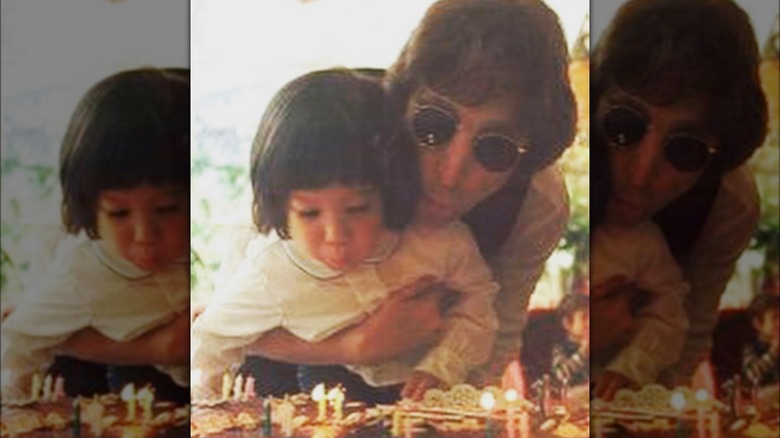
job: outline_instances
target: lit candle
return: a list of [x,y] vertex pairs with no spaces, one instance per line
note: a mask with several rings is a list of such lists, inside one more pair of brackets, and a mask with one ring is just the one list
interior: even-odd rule
[[263,437],[272,437],[272,411],[271,396],[265,398],[263,402],[263,413],[264,415],[262,423]]
[[245,383],[242,400],[244,401],[251,400],[256,398],[255,382],[255,378],[250,375],[245,379]]
[[53,380],[51,375],[47,374],[44,379],[43,386],[43,392],[42,399],[45,401],[51,401],[52,393]]
[[710,438],[720,438],[720,426],[719,415],[717,410],[712,410],[710,417]]
[[328,393],[327,398],[330,402],[333,409],[333,421],[339,423],[343,418],[343,404],[345,396],[343,391],[340,387],[336,387],[331,389]]
[[232,387],[232,379],[230,373],[226,370],[223,375],[222,381],[221,400],[226,402],[230,398],[230,394]]
[[705,428],[704,407],[708,398],[707,390],[700,389],[702,390],[697,391],[695,395],[696,400],[697,428],[697,434],[699,438],[705,438]]
[[527,411],[523,410],[520,414],[520,438],[528,438],[531,436],[530,431],[530,415]]
[[401,426],[402,416],[400,408],[395,408],[392,415],[392,419],[391,436],[395,438],[401,437]]
[[594,418],[593,423],[595,424],[593,424],[595,431],[595,438],[603,438],[603,430],[604,426],[603,423],[603,419],[599,416],[598,415]]
[[42,386],[42,380],[40,375],[37,371],[32,377],[31,390],[31,401],[37,401],[39,398]]
[[516,430],[515,409],[514,405],[518,398],[518,394],[516,390],[510,389],[504,393],[504,397],[507,404],[506,410],[507,416],[506,431],[507,429],[507,438],[516,438]]
[[53,398],[55,402],[65,397],[65,381],[62,376],[58,376],[55,380],[54,385],[54,391]]
[[311,396],[313,401],[317,402],[318,412],[317,421],[322,422],[326,420],[326,416],[327,404],[325,386],[322,382],[321,384],[316,385],[312,392]]
[[72,431],[74,437],[81,437],[81,412],[80,397],[73,401],[73,412]]
[[244,383],[243,378],[240,374],[236,377],[233,387],[233,400],[235,401],[239,401],[243,399],[242,391]]
[[673,392],[672,396],[670,401],[672,406],[677,412],[677,418],[676,437],[681,438],[683,437],[683,431],[682,414],[686,403],[684,394],[677,392]]
[[143,422],[150,422],[152,419],[152,408],[154,400],[154,394],[152,390],[148,387],[144,387],[136,394],[136,398],[141,405],[143,412]]
[[492,418],[492,410],[495,405],[496,401],[494,396],[491,392],[483,392],[480,398],[480,404],[487,412],[485,426],[486,427],[485,434],[485,438],[492,438],[493,436],[491,416]]
[[412,419],[410,415],[405,415],[404,418],[404,438],[413,438],[413,434]]
[[295,408],[294,404],[290,401],[288,396],[285,396],[284,400],[279,405],[276,410],[282,431],[283,437],[291,437],[294,429],[294,421]]
[[135,421],[136,411],[135,395],[135,391],[134,384],[130,383],[131,384],[126,385],[121,392],[121,399],[127,402],[127,415],[126,420],[129,422]]

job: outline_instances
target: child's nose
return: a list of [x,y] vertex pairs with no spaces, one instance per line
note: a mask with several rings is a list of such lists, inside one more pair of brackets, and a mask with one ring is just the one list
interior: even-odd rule
[[348,236],[348,229],[347,225],[343,219],[339,218],[334,218],[326,222],[325,229],[325,241],[328,243],[343,243],[347,240]]
[[151,243],[156,242],[159,237],[160,231],[159,223],[152,219],[142,218],[135,223],[134,232],[134,237],[136,242],[141,243]]

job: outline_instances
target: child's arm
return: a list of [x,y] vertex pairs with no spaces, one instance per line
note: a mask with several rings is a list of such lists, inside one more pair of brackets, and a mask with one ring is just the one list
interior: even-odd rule
[[75,283],[69,272],[55,266],[48,271],[37,286],[25,293],[22,300],[2,324],[2,350],[0,361],[4,376],[2,384],[2,401],[22,400],[30,397],[30,384],[32,377],[36,372],[45,373],[53,359],[55,346],[64,342],[71,333],[89,325],[90,317],[88,303],[75,288]]
[[[605,370],[628,378],[628,384],[643,385],[653,382],[662,369],[675,363],[680,356],[688,324],[687,316],[684,306],[684,299],[689,289],[659,230],[651,224],[647,224],[630,237],[636,247],[641,249],[637,269],[638,276],[635,280],[638,288],[649,292],[649,300],[637,313],[634,337],[628,345],[622,349]],[[598,386],[604,384],[598,381],[595,393],[599,393]]]
[[282,303],[269,288],[274,287],[284,293],[284,285],[270,285],[265,273],[271,268],[263,262],[262,254],[245,259],[229,284],[215,295],[214,299],[195,321],[192,328],[192,344],[191,371],[200,375],[200,381],[191,381],[191,395],[193,400],[211,400],[220,398],[223,373],[227,371],[232,374],[243,362],[247,347],[266,332],[282,325],[284,314]]
[[448,386],[465,381],[469,372],[487,361],[493,347],[498,323],[493,301],[498,288],[469,231],[463,223],[455,223],[439,236],[447,239],[449,246],[447,266],[447,286],[461,293],[459,299],[446,316],[446,327],[441,341],[415,366],[415,371],[427,373]]

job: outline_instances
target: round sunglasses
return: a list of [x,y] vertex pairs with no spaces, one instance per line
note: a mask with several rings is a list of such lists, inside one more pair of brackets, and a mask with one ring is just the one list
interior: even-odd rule
[[[645,135],[650,125],[649,120],[640,112],[630,107],[617,105],[609,107],[600,120],[602,131],[611,147],[625,150],[637,145]],[[666,160],[676,169],[681,172],[697,172],[705,167],[711,155],[716,153],[717,149],[705,140],[695,135],[688,133],[678,133],[667,136],[664,141],[664,151]]]
[[[412,130],[420,148],[435,150],[444,148],[453,137],[459,127],[460,122],[456,115],[445,109],[434,105],[417,105],[414,110],[411,122]],[[486,170],[490,172],[505,172],[511,169],[522,154],[526,152],[526,147],[508,136],[496,133],[486,133],[475,136],[473,148],[475,160]]]

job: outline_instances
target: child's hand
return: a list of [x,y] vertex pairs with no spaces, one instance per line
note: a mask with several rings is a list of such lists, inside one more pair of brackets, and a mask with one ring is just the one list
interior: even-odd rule
[[421,400],[427,390],[441,386],[442,382],[436,377],[426,372],[420,371],[414,371],[413,373],[406,382],[401,393],[402,397],[411,399],[417,401]]
[[613,371],[604,371],[603,373],[597,381],[593,390],[594,398],[600,398],[607,401],[611,401],[615,394],[619,389],[637,386],[634,381],[621,374]]

